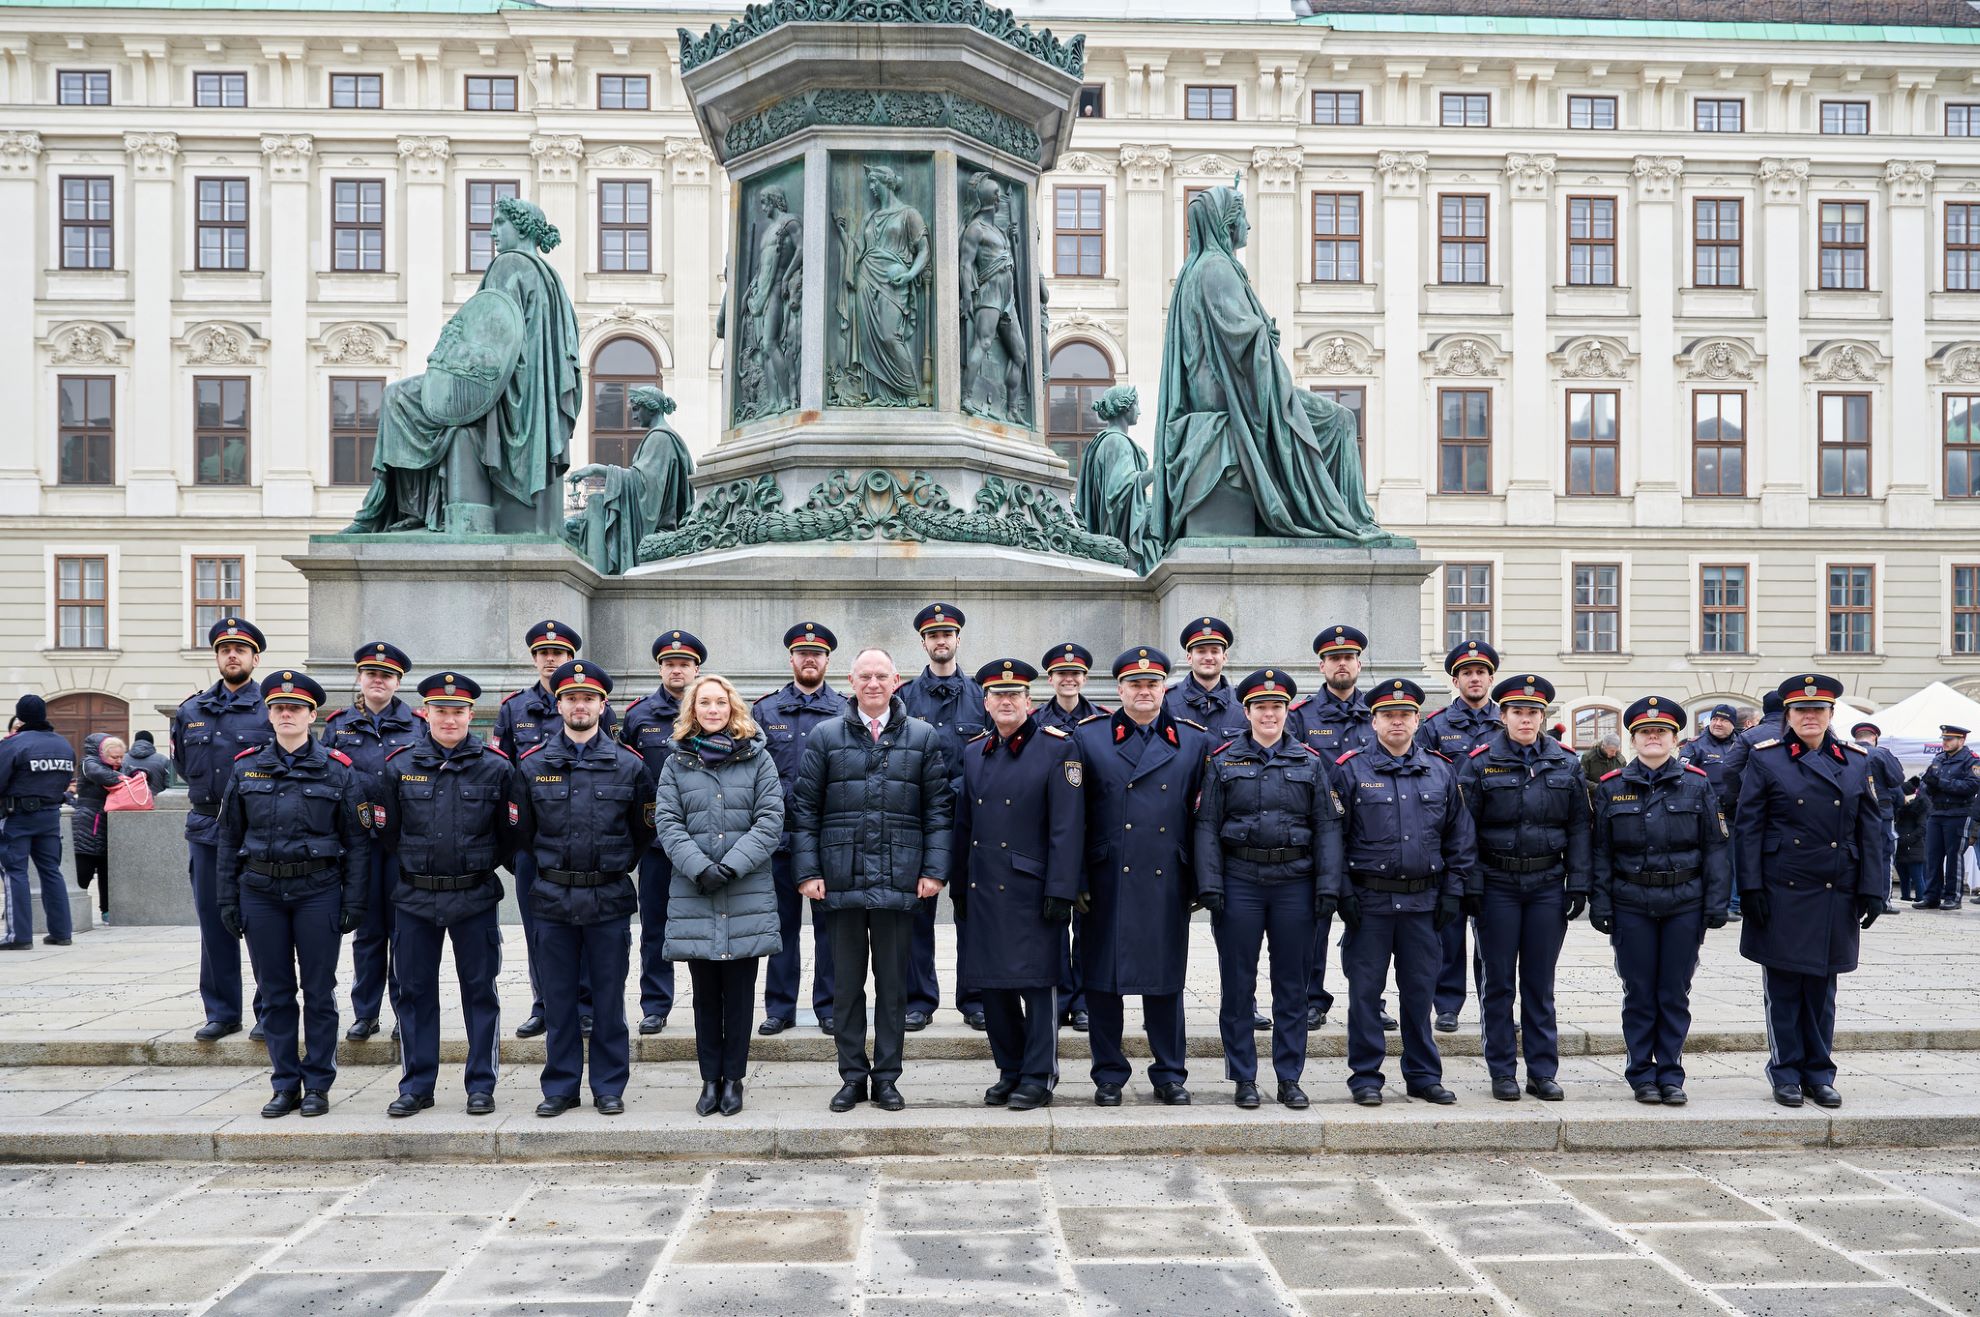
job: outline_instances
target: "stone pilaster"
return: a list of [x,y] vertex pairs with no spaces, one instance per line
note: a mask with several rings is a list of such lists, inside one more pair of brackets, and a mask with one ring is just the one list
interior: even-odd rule
[[1808,275],[1804,254],[1806,216],[1804,199],[1810,163],[1805,159],[1763,158],[1757,174],[1763,189],[1759,279],[1766,330],[1766,381],[1762,391],[1764,451],[1760,488],[1762,524],[1769,528],[1807,526],[1810,514],[1808,498],[1813,469],[1809,446],[1810,410],[1804,406],[1805,390],[1797,364],[1801,356],[1801,304]]
[[580,137],[569,135],[533,134],[528,141],[536,167],[537,187],[536,200],[550,222],[558,228],[564,239],[557,248],[543,255],[575,295],[581,254],[588,253],[591,243],[588,235],[580,231],[578,197],[580,172],[584,161],[584,143]]
[[172,310],[174,275],[179,266],[174,241],[177,226],[168,218],[176,214],[174,194],[179,143],[175,133],[126,132],[123,139],[131,177],[130,213],[155,221],[130,225],[125,250],[132,300],[133,369],[127,398],[120,400],[120,414],[133,418],[120,435],[130,454],[125,481],[126,512],[135,518],[177,515],[179,472],[192,472],[191,432],[174,397]]
[[1926,530],[1934,525],[1933,487],[1938,460],[1940,422],[1926,380],[1927,347],[1925,331],[1933,246],[1930,230],[1931,196],[1936,164],[1925,160],[1891,160],[1884,173],[1888,196],[1892,346],[1891,384],[1887,404],[1892,439],[1889,482],[1885,492],[1887,521],[1890,526]]
[[1420,264],[1424,181],[1429,163],[1426,153],[1386,150],[1377,156],[1376,170],[1381,179],[1383,317],[1385,350],[1381,366],[1379,432],[1368,436],[1366,446],[1381,478],[1373,493],[1379,522],[1389,525],[1422,525],[1428,520],[1424,454],[1428,445],[1421,416],[1423,389],[1418,373],[1417,352],[1421,345],[1421,288],[1426,278]]
[[1636,437],[1623,437],[1636,456],[1634,513],[1638,525],[1663,526],[1679,524],[1682,510],[1681,459],[1690,446],[1676,441],[1689,425],[1675,379],[1675,295],[1681,279],[1675,201],[1683,170],[1682,158],[1671,156],[1637,156],[1632,169],[1636,192],[1633,282],[1636,286],[1639,315],[1639,364]]
[[[1168,181],[1173,158],[1169,146],[1124,144],[1118,152],[1126,189],[1123,213],[1114,225],[1115,269],[1124,289],[1123,305],[1131,307],[1162,308],[1169,268],[1164,237],[1167,223]],[[1154,415],[1149,405],[1158,382],[1162,356],[1163,316],[1154,312],[1127,317],[1128,372],[1144,394],[1144,411]]]
[[1548,419],[1556,415],[1548,376],[1547,321],[1552,276],[1549,235],[1554,223],[1551,200],[1557,157],[1550,153],[1509,153],[1505,160],[1509,212],[1499,247],[1511,317],[1512,356],[1508,405],[1499,427],[1507,456],[1505,490],[1507,523],[1514,525],[1549,525],[1554,521],[1554,498],[1562,470],[1561,426]]
[[401,136],[396,140],[402,168],[406,266],[403,273],[406,296],[405,337],[416,353],[430,351],[444,323],[448,272],[465,267],[465,251],[455,260],[449,253],[450,226],[446,222],[446,185],[451,149],[449,138],[441,136]]
[[266,166],[269,223],[264,244],[269,296],[268,362],[260,413],[267,421],[257,436],[264,516],[303,517],[313,513],[316,479],[311,458],[317,432],[310,418],[321,416],[324,409],[309,402],[307,309],[311,276],[309,248],[313,138],[302,134],[263,134],[259,142]]
[[668,162],[671,203],[664,211],[671,219],[672,260],[668,283],[673,309],[672,343],[676,370],[669,387],[684,411],[695,407],[703,416],[716,417],[721,403],[719,381],[708,369],[714,352],[714,319],[717,299],[716,268],[707,257],[709,231],[720,229],[721,221],[713,187],[714,155],[700,138],[668,138],[664,153]]
[[1251,240],[1257,251],[1258,291],[1265,306],[1285,334],[1292,334],[1298,284],[1301,280],[1302,227],[1298,191],[1305,153],[1298,147],[1257,147],[1252,153],[1257,209],[1257,233]]
[[[0,249],[0,388],[21,407],[39,394],[38,363],[35,348],[35,295],[40,249],[34,241],[16,241]],[[40,158],[43,148],[39,133],[27,131],[0,132],[0,212],[26,218],[36,214]],[[39,445],[18,440],[0,446],[0,515],[33,515],[39,502],[40,479],[36,464]]]

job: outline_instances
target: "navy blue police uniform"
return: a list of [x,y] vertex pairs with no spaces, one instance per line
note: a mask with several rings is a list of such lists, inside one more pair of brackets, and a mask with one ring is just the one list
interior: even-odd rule
[[[223,679],[184,700],[173,715],[170,731],[170,750],[173,766],[188,786],[189,808],[185,824],[193,902],[200,929],[199,989],[205,1022],[197,1035],[209,1041],[239,1030],[242,1017],[242,979],[239,944],[220,921],[217,894],[218,810],[240,752],[267,744],[272,736],[258,684],[250,678],[233,687]],[[236,616],[218,619],[209,630],[209,648],[244,644],[258,655],[265,650],[265,637],[251,622]],[[258,1019],[261,1010],[258,999],[253,1008]]]
[[1728,798],[1727,772],[1729,759],[1738,740],[1738,730],[1723,738],[1715,737],[1709,729],[1709,720],[1723,717],[1736,725],[1736,711],[1729,705],[1721,704],[1713,708],[1707,716],[1708,726],[1700,730],[1699,734],[1681,747],[1680,756],[1686,763],[1695,765],[1705,772],[1710,784],[1724,806],[1729,810],[1732,802]]
[[[273,1096],[262,1115],[276,1118],[300,1107],[306,1117],[324,1113],[335,1076],[338,1019],[335,986],[342,936],[361,926],[366,912],[371,810],[361,777],[342,753],[309,739],[291,753],[271,739],[267,745],[241,752],[218,814],[217,896],[222,923],[235,938],[244,936],[262,1005],[261,1021],[272,1069]],[[317,710],[326,698],[320,685],[299,670],[282,670],[264,680],[260,692],[265,705],[290,704]]]
[[[675,966],[663,955],[672,867],[661,846],[651,846],[640,861],[638,884],[640,923],[639,953],[641,1017],[638,1030],[645,1035],[663,1031],[674,1000]],[[659,772],[672,748],[675,724],[681,709],[677,694],[664,684],[627,708],[618,733],[620,742],[640,754],[656,791]],[[681,630],[668,630],[655,637],[650,650],[656,665],[670,659],[690,660],[698,668],[707,661],[707,646],[692,634]]]
[[[1980,798],[1980,752],[1963,743],[1956,750],[1938,750],[1921,775],[1921,789],[1930,804],[1926,833],[1924,886],[1917,907],[1923,909],[1959,909],[1963,900],[1963,837],[1968,816]],[[1967,736],[1967,728],[1944,724],[1941,733]]]
[[[1441,959],[1440,932],[1460,919],[1463,895],[1472,885],[1476,859],[1475,830],[1470,812],[1463,805],[1455,767],[1438,752],[1413,743],[1398,756],[1378,743],[1371,750],[1347,752],[1335,765],[1334,780],[1345,809],[1342,873],[1325,894],[1337,900],[1345,931],[1341,944],[1343,968],[1349,984],[1347,1039],[1350,1090],[1359,1104],[1381,1104],[1385,1047],[1379,1004],[1393,962],[1400,1003],[1401,1068],[1408,1094],[1446,1105],[1455,1098],[1441,1083],[1441,1061],[1431,1024],[1434,987]],[[1389,708],[1420,710],[1424,694],[1416,683],[1396,677],[1372,686],[1368,702],[1375,715]]]
[[29,868],[38,870],[49,945],[68,945],[72,939],[72,921],[61,864],[60,816],[65,794],[78,772],[75,749],[47,723],[45,702],[39,695],[22,696],[15,709],[22,727],[0,743],[0,815],[5,821],[0,836],[0,860],[4,860],[5,894],[5,936],[0,948],[24,951],[34,944]]
[[[538,957],[548,1035],[539,1116],[556,1116],[576,1105],[587,1053],[581,1029],[578,998],[580,961],[591,971],[594,1015],[588,1054],[594,1104],[605,1114],[621,1114],[629,1069],[629,1039],[624,996],[630,951],[630,917],[637,907],[637,891],[630,876],[654,838],[654,786],[638,753],[604,735],[602,724],[589,739],[574,742],[563,725],[517,760],[516,791],[520,836],[535,858],[537,878],[528,898],[537,924]],[[552,674],[551,688],[560,694],[588,690],[608,698],[612,679],[597,663],[572,659]]]
[[[1769,1078],[1782,1105],[1799,1105],[1804,1095],[1825,1107],[1840,1105],[1833,1052],[1837,978],[1857,967],[1861,935],[1880,915],[1888,898],[1889,872],[1882,865],[1882,824],[1874,797],[1866,752],[1827,733],[1813,749],[1792,733],[1784,739],[1755,744],[1745,766],[1738,811],[1739,881],[1745,890],[1740,954],[1762,966],[1770,1055]],[[1780,691],[1786,710],[1806,702],[1833,705],[1843,688],[1833,677],[1806,673],[1783,683]]]
[[[1737,808],[1744,764],[1753,747],[1763,740],[1780,738],[1785,734],[1778,691],[1770,690],[1763,695],[1762,716],[1754,726],[1738,733],[1725,755],[1719,780],[1721,800],[1730,826],[1737,825]],[[1742,900],[1738,866],[1740,861],[1739,847],[1735,846],[1731,848],[1734,888],[1729,910],[1732,916],[1740,916]]]
[[[445,748],[430,736],[394,751],[387,759],[372,810],[377,845],[394,853],[397,879],[388,897],[397,906],[391,941],[398,970],[403,1068],[398,1097],[387,1112],[402,1117],[432,1105],[440,1060],[440,974],[443,944],[451,942],[469,1044],[464,1080],[469,1114],[490,1114],[498,1072],[499,995],[496,987],[503,954],[498,908],[505,892],[495,868],[512,864],[519,839],[519,809],[510,810],[516,791],[511,763],[499,749],[469,732],[458,744]],[[465,674],[446,672],[429,675],[417,687],[426,707],[472,708],[482,689]]]
[[[1851,739],[1861,745],[1869,759],[1872,785],[1876,793],[1880,817],[1884,826],[1886,848],[1882,863],[1888,869],[1894,866],[1897,842],[1896,816],[1904,801],[1904,769],[1894,753],[1882,745],[1864,742],[1860,736],[1866,730],[1881,737],[1881,728],[1873,722],[1863,721],[1850,728]],[[1976,794],[1975,804],[1980,804],[1980,794]],[[1896,912],[1893,906],[1887,913]]]
[[[1434,751],[1459,764],[1478,746],[1487,743],[1504,728],[1496,702],[1489,698],[1475,708],[1460,698],[1422,720],[1416,740],[1420,747]],[[1465,971],[1468,918],[1461,918],[1444,926],[1441,933],[1442,959],[1434,996],[1437,1029],[1452,1032],[1466,999]],[[1465,641],[1454,647],[1446,656],[1445,670],[1453,679],[1466,666],[1483,665],[1489,673],[1496,673],[1500,658],[1492,646],[1482,641]],[[1482,999],[1484,980],[1484,960],[1474,940],[1469,957],[1473,977]]]
[[[1503,729],[1458,764],[1461,797],[1473,820],[1479,860],[1470,894],[1478,899],[1478,944],[1486,968],[1480,1002],[1483,1049],[1497,1099],[1519,1100],[1516,1063],[1523,1051],[1527,1076],[1526,1091],[1545,1100],[1559,1100],[1559,1052],[1555,1002],[1555,972],[1568,923],[1584,909],[1590,886],[1590,830],[1588,794],[1577,756],[1542,731],[1524,746]],[[1491,695],[1500,708],[1526,707],[1543,714],[1556,695],[1551,681],[1533,674],[1520,674],[1500,682]],[[1516,996],[1520,1011],[1516,1046],[1513,1010]]]
[[[785,798],[785,829],[771,863],[781,938],[781,949],[767,959],[764,990],[765,1019],[758,1032],[774,1034],[794,1026],[802,968],[800,931],[807,903],[812,907],[812,1009],[822,1031],[833,1032],[834,973],[826,909],[822,903],[808,903],[799,895],[793,867],[792,806],[806,745],[813,730],[820,724],[844,716],[849,701],[823,681],[808,692],[793,681],[754,702],[750,716],[763,731]],[[782,637],[786,651],[831,654],[839,644],[833,631],[819,623],[808,621],[795,624]]]
[[[1159,1102],[1188,1104],[1183,992],[1187,967],[1189,910],[1194,897],[1192,815],[1201,792],[1210,743],[1205,730],[1158,707],[1155,718],[1143,727],[1124,710],[1080,725],[1075,733],[1086,801],[1085,868],[1089,899],[1082,952],[1090,1024],[1091,1074],[1101,1105],[1117,1105],[1131,1072],[1123,1046],[1125,997],[1140,996],[1151,1057],[1147,1076]],[[1125,650],[1112,665],[1116,681],[1165,681],[1171,665],[1162,651],[1146,646]]]
[[[1066,929],[1084,885],[1082,868],[1085,810],[1083,767],[1074,738],[1062,729],[1041,727],[1029,713],[1007,736],[993,728],[966,746],[952,842],[949,891],[965,895],[959,938],[969,940],[968,959],[985,1014],[986,1032],[1000,1079],[984,1095],[987,1103],[1024,1111],[1050,1103],[1057,1076],[1057,984],[1061,973]],[[988,692],[1027,695],[1037,670],[1021,660],[1001,659],[979,668],[974,680]]]
[[[1089,1028],[1089,1015],[1084,982],[1083,960],[1085,933],[1085,913],[1076,910],[1071,923],[1069,944],[1062,949],[1062,970],[1058,985],[1059,1022],[1083,1033]],[[1105,717],[1111,711],[1080,694],[1070,710],[1061,704],[1055,692],[1035,712],[1040,725],[1073,733],[1082,722]],[[1048,678],[1062,671],[1090,672],[1093,659],[1090,651],[1074,642],[1062,642],[1044,655],[1039,668]]]
[[[1172,718],[1190,720],[1204,727],[1216,743],[1242,738],[1248,731],[1249,725],[1237,692],[1221,674],[1213,686],[1205,687],[1186,667],[1183,677],[1165,693],[1164,707]],[[1194,619],[1183,627],[1179,640],[1184,653],[1199,645],[1218,644],[1227,651],[1234,643],[1234,629],[1226,622],[1212,615]]]
[[[378,1033],[381,1003],[389,995],[395,1017],[399,1015],[397,970],[390,957],[393,911],[390,894],[397,881],[396,859],[385,847],[373,846],[369,852],[365,922],[351,937],[353,1023],[347,1036],[353,1041],[362,1041]],[[375,800],[382,783],[384,763],[388,755],[423,738],[424,725],[406,703],[394,695],[384,708],[373,714],[361,700],[326,717],[319,740],[346,756],[359,775],[367,800]],[[378,671],[403,679],[411,667],[410,660],[403,650],[387,642],[374,641],[358,648],[353,658],[357,672]]]
[[[1652,770],[1640,757],[1605,775],[1590,791],[1594,825],[1590,919],[1597,931],[1609,937],[1623,986],[1622,1025],[1628,1056],[1625,1077],[1640,1103],[1684,1104],[1682,1050],[1691,1023],[1689,992],[1706,930],[1726,924],[1732,883],[1727,822],[1719,799],[1704,768],[1674,756]],[[1687,718],[1677,700],[1649,695],[1633,703],[1622,716],[1627,733],[1658,727],[1681,730]]]

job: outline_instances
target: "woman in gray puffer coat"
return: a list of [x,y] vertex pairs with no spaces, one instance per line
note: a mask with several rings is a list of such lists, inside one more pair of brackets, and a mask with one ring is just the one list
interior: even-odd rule
[[781,840],[785,808],[777,767],[737,691],[724,677],[699,675],[683,694],[671,749],[659,771],[655,809],[656,840],[672,865],[663,956],[670,961],[687,961],[692,984],[697,1052],[703,1084],[696,1113],[732,1115],[741,1110],[759,960],[782,947],[771,860]]

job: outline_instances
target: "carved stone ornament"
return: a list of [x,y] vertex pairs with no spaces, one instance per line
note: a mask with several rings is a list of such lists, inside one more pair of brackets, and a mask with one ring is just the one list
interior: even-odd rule
[[1111,168],[1100,158],[1085,152],[1072,152],[1058,157],[1054,167],[1056,172],[1079,174],[1104,174],[1112,172]]
[[1765,188],[1767,200],[1771,202],[1796,203],[1800,201],[1809,175],[1809,161],[1804,159],[1776,158],[1770,157],[1761,159],[1758,176]]
[[[1043,147],[1035,130],[1018,119],[961,94],[948,92],[822,88],[794,95],[732,122],[724,133],[723,146],[729,158],[759,149],[813,126],[869,126],[923,130],[946,127],[1034,165],[1042,160]],[[699,146],[699,139],[676,139]],[[669,142],[669,157],[673,158],[676,148]]]
[[1749,346],[1739,341],[1726,338],[1701,339],[1678,357],[1678,361],[1687,363],[1686,378],[1716,381],[1749,381],[1753,379],[1753,352]]
[[1304,167],[1304,151],[1298,148],[1258,147],[1252,152],[1252,166],[1258,172],[1260,185],[1268,190],[1279,191],[1291,189],[1297,182]]
[[1546,198],[1551,187],[1557,164],[1557,156],[1551,153],[1508,153],[1505,162],[1505,171],[1510,183],[1511,195],[1517,198]]
[[577,168],[584,158],[584,145],[581,137],[564,135],[534,134],[529,139],[530,151],[535,162],[539,179],[546,181],[569,181],[576,177]]
[[1570,341],[1556,357],[1561,375],[1566,378],[1623,379],[1627,374],[1626,364],[1630,358],[1626,346],[1617,340],[1598,337],[1588,337]]
[[1879,378],[1882,368],[1881,354],[1872,345],[1856,342],[1842,342],[1820,345],[1810,358],[1815,367],[1813,377],[1817,382],[1874,382]]
[[313,138],[306,134],[263,134],[260,139],[261,150],[267,161],[271,178],[278,180],[298,180],[306,178],[313,151]]
[[1186,176],[1219,178],[1227,185],[1242,166],[1218,154],[1211,153],[1195,156],[1177,169],[1178,173]]
[[1123,144],[1119,150],[1120,162],[1127,175],[1128,185],[1133,188],[1158,189],[1163,186],[1165,174],[1172,164],[1172,153],[1169,147],[1160,145]]
[[1295,355],[1295,364],[1300,375],[1349,376],[1365,376],[1372,373],[1373,350],[1371,345],[1358,335],[1338,333],[1314,337]]
[[644,148],[628,144],[621,144],[595,151],[588,157],[591,167],[618,168],[653,168],[659,158]]
[[56,325],[45,341],[48,350],[50,363],[56,365],[125,365],[131,342],[100,322],[78,321]]
[[131,161],[133,172],[140,177],[169,177],[179,150],[177,134],[160,132],[125,132],[124,137],[124,148]]
[[0,176],[30,176],[36,171],[38,157],[43,149],[40,134],[30,131],[0,131]]
[[379,326],[361,322],[351,322],[328,327],[319,340],[321,359],[324,365],[395,365],[402,344]]
[[665,158],[671,163],[673,181],[682,184],[705,184],[709,182],[715,157],[713,152],[699,137],[691,138],[669,138],[664,145]]
[[1084,35],[1061,42],[1049,29],[1035,30],[1018,22],[1011,10],[992,6],[981,0],[778,0],[774,3],[747,5],[741,17],[712,27],[699,38],[685,29],[677,29],[682,74],[788,22],[883,24],[939,24],[969,26],[1018,51],[1078,79],[1084,68]]
[[1456,377],[1486,377],[1500,374],[1500,352],[1494,345],[1481,338],[1463,335],[1454,335],[1438,341],[1425,356],[1433,363],[1432,373],[1439,376]]
[[1427,154],[1422,152],[1400,151],[1383,151],[1378,154],[1375,169],[1383,177],[1385,192],[1390,195],[1415,195],[1420,192],[1421,184],[1428,168]]
[[1936,170],[1935,162],[1920,160],[1892,160],[1887,163],[1885,174],[1892,204],[1922,204],[1928,199]]
[[1632,171],[1640,198],[1644,200],[1669,200],[1674,194],[1683,172],[1683,162],[1680,156],[1636,156]]
[[183,350],[185,364],[219,366],[253,364],[262,354],[268,344],[245,327],[232,322],[208,321],[191,327],[179,342]]
[[587,317],[580,322],[580,333],[588,339],[598,329],[605,327],[642,329],[657,337],[664,337],[663,327],[658,320],[637,310],[628,303],[621,302],[606,313]]
[[409,180],[420,181],[438,181],[444,177],[451,151],[450,139],[442,136],[408,136],[397,138],[397,148]]
[[1934,360],[1941,382],[1951,384],[1969,384],[1980,383],[1980,345],[1966,344],[1951,347],[1941,352]]

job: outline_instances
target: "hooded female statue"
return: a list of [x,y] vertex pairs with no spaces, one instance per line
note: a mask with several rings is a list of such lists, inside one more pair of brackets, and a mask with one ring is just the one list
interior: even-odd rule
[[664,418],[676,410],[675,400],[654,386],[641,386],[630,389],[627,400],[636,424],[649,427],[627,468],[609,464],[588,464],[573,471],[565,478],[573,485],[592,478],[602,479],[602,488],[592,494],[582,512],[564,522],[564,539],[604,574],[618,574],[637,564],[638,542],[649,533],[675,529],[690,511],[693,463],[685,443]]
[[1132,386],[1114,386],[1091,405],[1103,428],[1085,448],[1072,503],[1074,514],[1090,533],[1115,537],[1128,547],[1131,564],[1144,573],[1153,566],[1156,555],[1146,541],[1150,498],[1149,460],[1127,432],[1139,419],[1138,391]]

